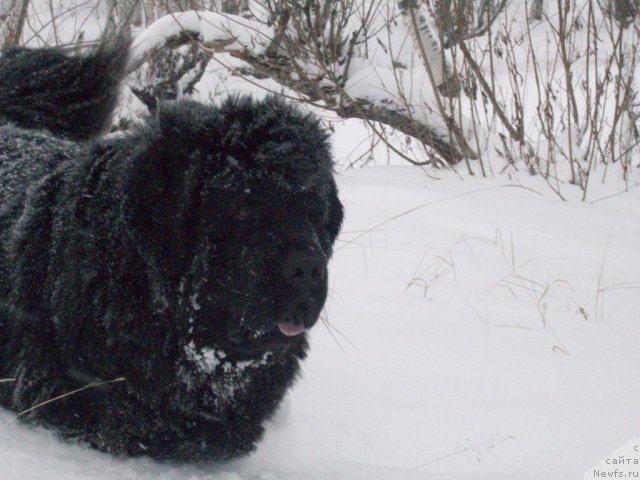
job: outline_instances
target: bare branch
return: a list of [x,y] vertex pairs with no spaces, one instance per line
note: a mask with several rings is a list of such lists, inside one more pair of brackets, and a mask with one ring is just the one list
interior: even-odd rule
[[13,24],[10,23],[11,15],[12,11],[19,5],[17,0],[8,4],[6,10],[2,8],[0,21],[4,23],[6,22],[8,27],[4,33],[4,41],[1,46],[3,51],[4,50],[20,45],[22,34],[28,11],[30,0],[22,0],[20,3],[20,7],[19,11],[13,20]]
[[[460,148],[450,141],[449,127],[457,128],[452,119],[434,113],[417,115],[407,106],[386,97],[381,99],[361,93],[353,93],[345,86],[349,76],[348,65],[357,56],[355,44],[367,41],[361,37],[366,28],[362,26],[352,34],[347,32],[345,20],[335,23],[333,33],[329,28],[320,31],[322,23],[315,22],[313,16],[308,18],[297,16],[292,12],[276,19],[271,26],[241,17],[210,12],[189,11],[163,17],[152,25],[135,40],[129,70],[135,70],[160,49],[173,48],[188,42],[197,42],[200,47],[211,55],[227,52],[249,64],[258,76],[267,76],[303,95],[308,101],[335,112],[343,118],[363,118],[384,123],[418,140],[432,149],[447,163],[455,163],[470,151],[461,152]],[[328,15],[327,10],[314,11],[312,15]],[[303,35],[306,31],[306,37],[292,41],[292,35]],[[420,111],[427,111],[427,106],[420,106]],[[294,31],[287,29],[293,24]]]
[[[463,35],[463,39],[467,40],[472,38],[481,36],[488,32],[491,27],[498,17],[505,9],[507,5],[509,0],[501,0],[500,4],[492,11],[488,8],[484,8],[484,12],[486,15],[486,21],[479,22],[475,30],[467,32]],[[481,14],[481,18],[485,18]],[[487,3],[488,2],[484,2],[483,5]]]

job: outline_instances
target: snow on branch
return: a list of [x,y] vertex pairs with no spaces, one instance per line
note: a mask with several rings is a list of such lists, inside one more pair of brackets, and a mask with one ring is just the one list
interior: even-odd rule
[[169,14],[159,19],[143,31],[135,40],[132,47],[131,58],[128,69],[133,72],[158,51],[165,48],[174,48],[190,41],[197,40],[204,47],[217,53],[224,52],[233,52],[238,53],[250,48],[257,54],[264,53],[274,35],[273,29],[262,23],[238,16],[212,12],[193,11],[188,11]]
[[[343,10],[314,9],[293,2],[266,21],[213,12],[186,11],[165,16],[151,25],[136,38],[133,44],[129,70],[134,71],[160,50],[195,41],[209,54],[228,53],[246,62],[256,74],[269,77],[303,95],[306,99],[333,111],[344,118],[356,118],[383,123],[417,139],[434,151],[440,159],[452,165],[463,158],[473,158],[477,155],[470,147],[470,128],[461,126],[438,107],[439,97],[420,65],[415,66],[417,39],[425,33],[426,23],[422,22],[417,37],[403,12],[385,2],[378,0],[373,2],[342,4]],[[430,43],[431,51],[425,61],[431,63],[435,85],[446,80],[440,47],[437,43]]]

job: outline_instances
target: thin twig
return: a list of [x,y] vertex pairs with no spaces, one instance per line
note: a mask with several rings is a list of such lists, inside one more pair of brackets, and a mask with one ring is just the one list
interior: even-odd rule
[[68,392],[47,400],[34,405],[31,407],[16,414],[15,419],[16,419],[35,410],[57,401],[76,394],[89,389],[99,387],[110,384],[124,382],[126,378],[122,377],[118,377],[118,378],[106,381],[93,382],[75,390]]

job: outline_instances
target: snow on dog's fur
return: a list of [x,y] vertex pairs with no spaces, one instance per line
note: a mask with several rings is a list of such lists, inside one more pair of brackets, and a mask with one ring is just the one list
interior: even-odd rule
[[55,429],[65,438],[83,441],[103,451],[181,460],[226,459],[251,451],[262,434],[264,420],[271,416],[295,378],[307,350],[306,331],[316,323],[327,294],[327,263],[342,220],[342,206],[338,200],[327,136],[316,119],[272,96],[260,101],[233,97],[217,108],[184,100],[161,105],[156,116],[128,135],[112,139],[97,139],[113,108],[126,61],[120,48],[104,48],[84,58],[69,58],[53,50],[18,50],[0,56],[0,377],[15,380],[0,384],[0,403],[18,412],[89,385],[86,389],[31,410],[20,418]]

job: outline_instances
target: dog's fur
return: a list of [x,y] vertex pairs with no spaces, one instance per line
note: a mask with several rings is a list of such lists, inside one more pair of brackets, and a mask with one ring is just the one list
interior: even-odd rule
[[307,349],[306,332],[317,320],[327,293],[326,265],[342,221],[342,207],[337,197],[327,136],[316,119],[273,97],[260,101],[233,97],[217,108],[187,101],[161,105],[156,116],[132,133],[111,139],[97,139],[113,109],[127,58],[120,48],[101,48],[87,57],[67,57],[54,50],[17,50],[0,56],[0,377],[14,380],[0,385],[0,404],[19,412],[37,407],[20,416],[105,451],[180,460],[227,459],[251,451],[262,434],[264,420],[271,416],[295,378]]

